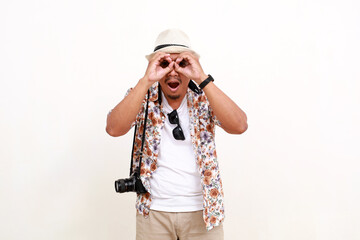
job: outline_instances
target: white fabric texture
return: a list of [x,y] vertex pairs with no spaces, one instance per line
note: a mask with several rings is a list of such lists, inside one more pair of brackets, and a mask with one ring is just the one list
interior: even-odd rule
[[159,211],[176,212],[182,212],[203,210],[203,200],[200,177],[195,159],[195,157],[190,135],[190,123],[187,105],[187,100],[185,96],[177,111],[180,121],[180,125],[184,132],[185,140],[176,140],[173,136],[172,131],[178,125],[169,123],[167,114],[173,111],[173,110],[166,100],[165,96],[162,94],[163,104],[163,111],[166,116],[164,127],[161,132],[161,139],[158,162],[158,166],[156,170],[152,175],[150,182],[152,191],[151,192],[153,198],[150,209]]

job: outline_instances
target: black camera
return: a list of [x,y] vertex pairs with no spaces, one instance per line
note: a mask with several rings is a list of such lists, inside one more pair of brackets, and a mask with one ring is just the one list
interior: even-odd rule
[[146,189],[144,187],[137,171],[135,171],[129,178],[125,179],[120,179],[116,181],[115,182],[115,188],[116,192],[120,193],[129,192],[143,193],[147,193]]

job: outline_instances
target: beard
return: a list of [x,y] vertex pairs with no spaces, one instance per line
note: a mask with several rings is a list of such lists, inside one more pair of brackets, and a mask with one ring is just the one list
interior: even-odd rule
[[167,94],[167,96],[169,99],[176,100],[180,98],[180,95],[171,95]]

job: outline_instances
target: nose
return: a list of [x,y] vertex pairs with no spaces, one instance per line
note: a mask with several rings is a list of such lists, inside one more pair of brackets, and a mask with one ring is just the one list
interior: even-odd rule
[[178,76],[179,75],[178,72],[176,72],[174,68],[167,74],[170,76]]

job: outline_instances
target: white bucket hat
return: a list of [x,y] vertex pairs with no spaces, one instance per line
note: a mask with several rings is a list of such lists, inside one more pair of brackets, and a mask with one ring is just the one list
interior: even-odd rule
[[169,29],[160,33],[158,37],[155,42],[155,45],[154,52],[150,54],[145,56],[149,61],[157,51],[158,53],[159,51],[167,53],[180,53],[186,51],[188,51],[193,53],[198,57],[200,56],[195,51],[191,49],[190,41],[187,35],[182,31],[178,29]]

